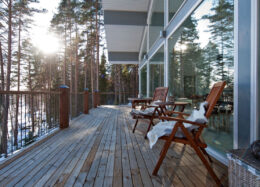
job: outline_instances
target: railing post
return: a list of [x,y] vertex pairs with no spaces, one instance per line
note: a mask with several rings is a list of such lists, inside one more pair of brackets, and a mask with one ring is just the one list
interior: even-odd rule
[[60,88],[60,93],[61,91],[60,96],[60,127],[61,129],[69,127],[69,87],[65,85],[61,85]]
[[88,114],[89,112],[88,104],[89,94],[89,90],[90,89],[86,88],[84,90],[84,114]]
[[97,91],[97,106],[100,106],[100,91]]
[[97,108],[97,91],[94,91],[93,95],[94,93],[93,100],[93,107],[96,108]]

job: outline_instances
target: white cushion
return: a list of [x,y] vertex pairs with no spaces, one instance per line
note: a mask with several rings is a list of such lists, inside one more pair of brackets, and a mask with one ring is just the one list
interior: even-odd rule
[[131,113],[137,114],[138,116],[138,114],[145,115],[152,115],[154,112],[155,107],[159,105],[155,104],[156,102],[160,102],[162,101],[159,100],[151,102],[151,107],[149,107],[143,110],[140,110],[132,109]]

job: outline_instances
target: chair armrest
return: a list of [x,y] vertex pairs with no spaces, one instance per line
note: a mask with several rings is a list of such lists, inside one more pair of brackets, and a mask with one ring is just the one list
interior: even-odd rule
[[169,117],[162,116],[158,118],[160,119],[170,121],[175,121],[183,123],[187,123],[198,126],[207,127],[207,125],[206,124],[202,124],[191,121],[184,119],[180,118],[170,117]]
[[169,102],[155,102],[156,105],[162,106],[175,105],[175,102],[167,101]]
[[160,106],[156,105],[148,105],[145,107],[150,108],[156,108],[157,107],[158,108]]
[[166,111],[165,114],[169,115],[173,114],[177,114],[185,116],[187,116],[191,115],[186,113],[174,111]]
[[137,101],[142,102],[151,102],[152,100],[152,98],[128,98],[128,100],[134,102],[139,102]]

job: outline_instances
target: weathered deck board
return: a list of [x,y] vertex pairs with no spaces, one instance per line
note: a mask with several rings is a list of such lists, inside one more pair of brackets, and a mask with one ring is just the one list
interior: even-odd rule
[[[0,170],[0,186],[117,186],[203,186],[215,186],[214,182],[201,162],[192,149],[188,146],[184,146],[180,144],[172,144],[160,169],[157,176],[153,176],[152,172],[158,158],[164,142],[160,141],[150,150],[148,140],[143,139],[143,134],[147,126],[145,123],[138,126],[134,135],[132,132],[134,121],[129,114],[130,108],[123,106],[104,106],[90,111],[90,115],[82,115],[72,121],[69,128],[61,131],[42,144],[26,153]],[[227,167],[214,160],[213,167],[223,184],[227,187]]]

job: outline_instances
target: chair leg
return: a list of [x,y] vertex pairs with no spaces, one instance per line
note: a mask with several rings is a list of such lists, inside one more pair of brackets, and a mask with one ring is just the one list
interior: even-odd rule
[[157,175],[159,169],[164,159],[169,148],[171,144],[171,140],[167,140],[165,143],[163,148],[160,154],[159,160],[158,160],[156,165],[154,169],[152,174],[155,175]]
[[199,157],[208,171],[209,173],[215,181],[219,187],[220,185],[221,187],[221,183],[219,179],[212,168],[209,164],[205,157],[204,156],[202,152],[199,148],[198,146],[194,145],[192,146]]
[[157,175],[159,169],[163,161],[163,160],[165,157],[168,150],[175,135],[179,127],[179,123],[176,123],[172,131],[170,137],[169,135],[168,141],[167,139],[162,150],[160,154],[159,160],[158,160],[156,165],[154,169],[152,174],[155,175]]
[[186,128],[182,125],[181,128],[184,134],[189,141],[191,146],[192,146],[196,153],[199,157],[204,165],[208,171],[209,173],[215,181],[218,186],[221,186],[222,185],[219,179],[212,168],[209,164],[209,162],[208,162],[200,148],[195,142],[191,136],[191,135]]
[[137,125],[138,123],[138,119],[136,119],[136,122],[132,131],[134,133]]
[[205,155],[207,156],[211,164],[212,162],[213,164],[213,161],[210,156],[206,151],[204,148],[200,148],[201,150],[204,154]]
[[151,119],[147,130],[145,134],[145,137],[143,138],[147,139],[147,135],[150,130],[151,126],[152,124],[153,126],[153,120]]

